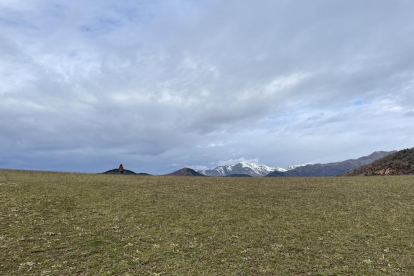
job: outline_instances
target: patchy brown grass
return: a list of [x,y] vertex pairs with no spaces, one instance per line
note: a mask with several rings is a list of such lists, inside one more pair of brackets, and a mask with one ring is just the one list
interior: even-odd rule
[[0,170],[0,275],[414,275],[414,177],[287,178],[235,178],[161,177],[56,173]]

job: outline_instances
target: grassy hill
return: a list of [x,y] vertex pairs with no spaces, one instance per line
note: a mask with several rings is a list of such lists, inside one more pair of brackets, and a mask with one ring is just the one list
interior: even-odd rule
[[354,176],[361,175],[365,176],[382,175],[401,175],[414,174],[414,148],[409,149],[405,149],[397,152],[375,161],[365,166],[359,168],[355,170],[345,173],[344,176]]
[[148,176],[56,173],[0,170],[0,275],[250,275],[413,275],[414,229],[412,218],[414,207],[414,176],[373,178],[362,177],[308,178],[233,178]]
[[[116,168],[116,169],[109,170],[104,172],[103,174],[114,174],[118,175],[120,174],[119,169]],[[122,174],[126,174],[124,175],[129,174],[136,175],[136,173],[130,170],[124,170],[124,173]]]
[[197,176],[204,177],[206,176],[192,169],[188,168],[183,168],[181,169],[176,171],[172,173],[165,175],[168,176]]
[[[144,173],[135,173],[134,171],[130,170],[124,170],[124,175],[146,175],[148,176],[152,174]],[[111,169],[113,170],[109,170],[103,173],[103,174],[107,174],[120,175],[119,169]]]

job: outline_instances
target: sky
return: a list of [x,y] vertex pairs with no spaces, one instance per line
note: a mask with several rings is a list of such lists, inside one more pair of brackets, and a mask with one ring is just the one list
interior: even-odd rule
[[203,0],[132,0],[128,1],[96,0],[0,0],[0,168],[81,172],[96,173],[116,168],[122,163],[126,169],[154,174],[165,174],[184,167],[202,169],[234,164],[243,161],[284,168],[297,164],[334,162],[368,155],[375,151],[399,150],[414,147],[414,0],[366,0],[360,1],[338,0],[287,1]]

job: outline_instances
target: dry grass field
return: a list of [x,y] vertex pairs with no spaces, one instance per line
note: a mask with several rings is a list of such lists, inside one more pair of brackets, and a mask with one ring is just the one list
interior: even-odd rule
[[232,178],[98,175],[0,170],[0,275],[414,275],[414,176],[388,177],[277,178]]

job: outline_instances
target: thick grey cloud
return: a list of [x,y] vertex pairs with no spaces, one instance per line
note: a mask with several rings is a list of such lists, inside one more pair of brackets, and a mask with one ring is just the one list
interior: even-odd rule
[[249,160],[280,167],[309,162],[327,162],[359,157],[377,150],[390,150],[412,147],[414,98],[413,88],[414,38],[414,4],[410,1],[252,1],[89,1],[3,1],[0,6],[0,167],[98,172],[123,164],[130,169],[155,173],[166,173],[182,166],[201,168]]

